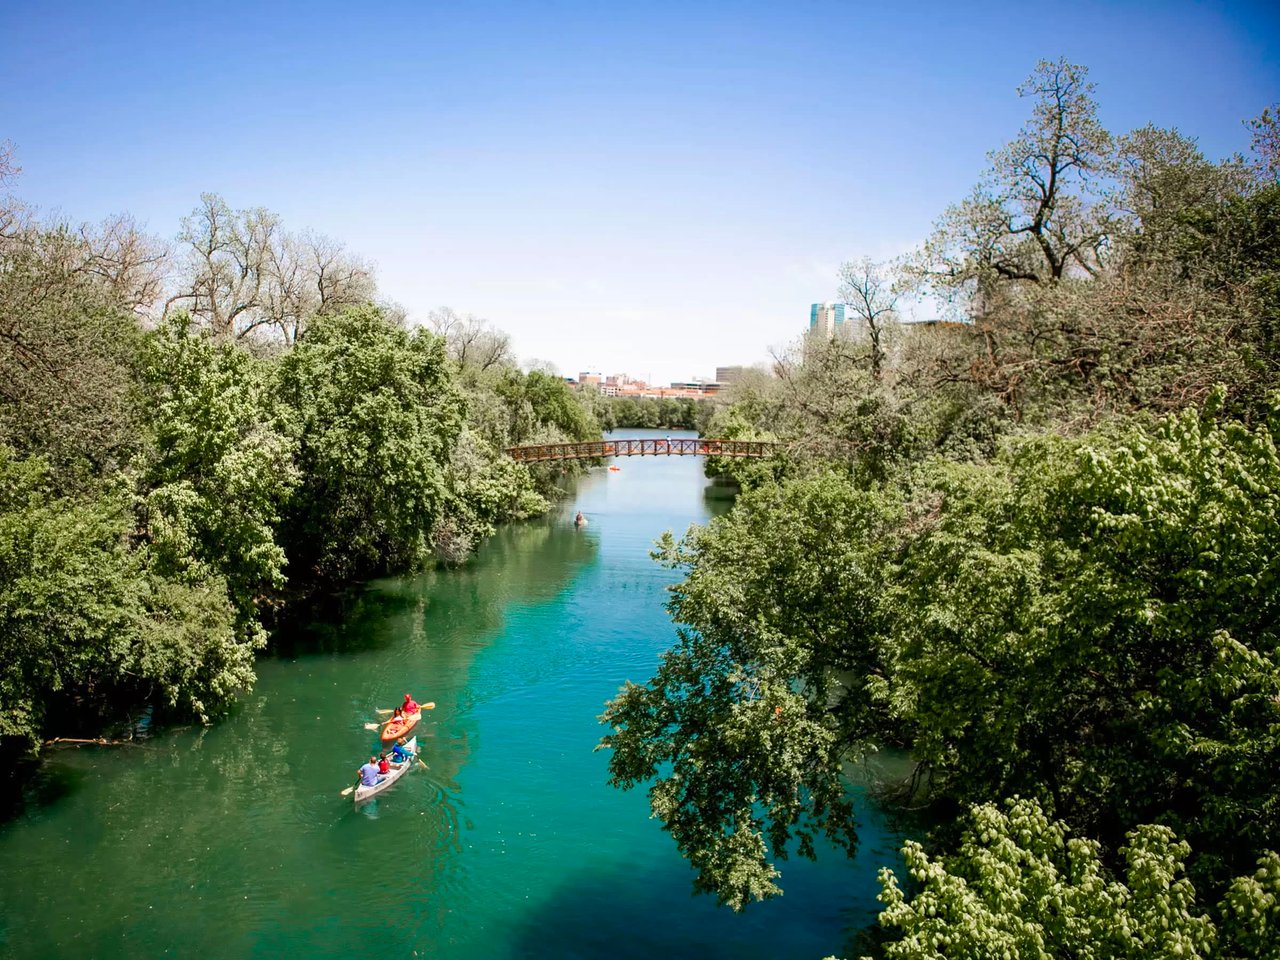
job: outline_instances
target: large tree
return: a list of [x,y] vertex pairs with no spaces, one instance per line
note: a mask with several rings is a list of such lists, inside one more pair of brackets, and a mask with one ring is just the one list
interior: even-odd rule
[[990,803],[973,808],[957,851],[946,858],[932,859],[919,843],[907,842],[904,852],[914,891],[905,892],[890,869],[881,870],[883,912],[879,920],[891,936],[883,951],[888,960],[979,960],[1002,956],[1041,960],[1069,956],[1143,959],[1153,957],[1277,960],[1280,956],[1280,856],[1270,850],[1259,858],[1254,872],[1237,878],[1215,909],[1206,909],[1184,870],[1190,847],[1166,827],[1150,824],[1134,828],[1126,838],[1120,875],[1114,877],[1097,842],[1073,835],[1066,823],[1051,820],[1034,801],[1012,800],[1000,808]]
[[1044,283],[1059,280],[1074,271],[1094,275],[1104,262],[1113,216],[1102,188],[1112,169],[1113,140],[1097,119],[1097,106],[1085,67],[1062,60],[1041,62],[1017,92],[1033,101],[1031,117],[1014,140],[990,155],[990,166],[970,197],[948,209],[914,265],[918,277],[945,291],[965,290],[982,298],[993,284],[1004,282]]
[[275,538],[283,507],[298,479],[292,460],[296,444],[279,430],[270,394],[269,370],[239,347],[197,328],[185,313],[166,319],[147,337],[140,367],[148,443],[139,470],[141,530],[158,562],[170,576],[196,582],[217,574],[227,582],[243,634],[260,639],[259,608],[284,586],[285,555]]
[[187,716],[208,717],[253,680],[253,645],[238,638],[225,584],[217,575],[204,580],[173,579],[152,563],[149,552],[129,545],[132,520],[126,500],[119,495],[89,500],[59,495],[46,464],[38,458],[20,458],[0,444],[0,663],[0,751],[14,747],[34,749],[49,732],[65,732],[99,712],[147,700]]
[[131,395],[139,332],[126,304],[84,267],[92,257],[82,237],[65,228],[32,228],[0,242],[0,439],[25,452],[42,454],[56,469],[64,486],[81,485],[123,466],[137,446],[136,412]]
[[296,441],[300,482],[286,512],[285,535],[292,570],[307,579],[345,579],[413,565],[428,554],[432,529],[442,513],[447,494],[446,469],[464,421],[464,403],[442,338],[421,329],[410,332],[389,322],[376,307],[368,306],[316,317],[299,343],[280,361],[278,395],[287,409],[287,428]]
[[219,194],[202,194],[201,203],[183,222],[178,245],[183,254],[176,289],[165,304],[165,313],[184,310],[218,335],[237,339],[252,336],[274,337],[287,344],[297,340],[312,317],[372,301],[376,290],[371,267],[337,242],[312,233],[290,234],[284,229],[279,216],[263,208],[234,210]]

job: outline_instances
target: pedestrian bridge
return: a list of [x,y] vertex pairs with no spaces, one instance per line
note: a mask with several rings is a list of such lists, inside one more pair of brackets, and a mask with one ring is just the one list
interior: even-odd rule
[[598,441],[512,446],[506,452],[517,462],[535,462],[578,459],[593,459],[617,456],[720,456],[738,458],[749,457],[760,458],[771,457],[780,444],[772,442],[694,438],[647,439],[614,439]]

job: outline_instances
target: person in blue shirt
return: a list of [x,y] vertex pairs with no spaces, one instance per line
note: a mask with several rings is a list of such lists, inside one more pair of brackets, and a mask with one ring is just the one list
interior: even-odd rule
[[358,769],[358,774],[362,786],[373,786],[385,779],[379,772],[377,761],[375,757],[370,757],[370,761]]
[[393,762],[397,763],[401,763],[411,758],[412,754],[406,747],[404,738],[401,736],[393,747],[391,757]]

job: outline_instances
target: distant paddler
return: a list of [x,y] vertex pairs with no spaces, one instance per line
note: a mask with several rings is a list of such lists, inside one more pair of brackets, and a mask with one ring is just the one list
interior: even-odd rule
[[587,525],[588,521],[584,514],[580,511],[575,515],[574,523],[576,527],[583,527]]

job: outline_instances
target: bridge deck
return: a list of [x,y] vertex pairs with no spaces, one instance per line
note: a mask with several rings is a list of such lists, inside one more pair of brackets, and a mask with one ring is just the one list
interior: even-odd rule
[[779,445],[771,442],[691,438],[669,439],[618,439],[584,442],[517,446],[508,448],[507,453],[517,462],[530,462],[622,456],[692,456],[769,457]]

